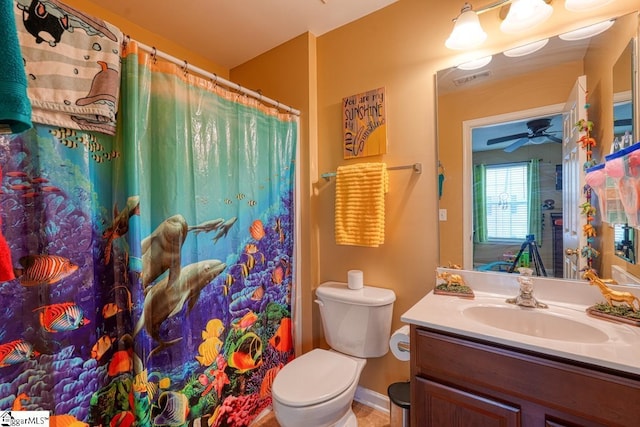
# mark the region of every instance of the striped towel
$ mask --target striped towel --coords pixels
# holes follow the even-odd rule
[[[114,135],[120,83],[120,46],[123,39],[122,32],[114,26],[98,18],[92,17],[57,0],[12,0],[19,41],[28,78],[28,95],[31,102],[33,122],[68,128],[101,132]]]
[[[386,164],[382,163],[360,163],[352,165],[338,167],[336,179],[335,216],[335,235],[337,244],[376,247],[384,243],[385,211],[385,195],[388,190],[388,178]]]

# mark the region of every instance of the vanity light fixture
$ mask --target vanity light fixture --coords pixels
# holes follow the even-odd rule
[[[481,26],[476,12],[472,10],[472,6],[466,2],[461,10],[461,14],[455,19],[454,29],[445,43],[445,46],[450,49],[459,50],[475,48],[481,44],[486,40],[487,36]]]
[[[547,39],[544,39],[530,43],[514,48],[504,51],[503,54],[508,57],[519,57],[528,55],[533,53],[541,49],[546,46],[549,41],[548,37]]]
[[[484,57],[469,61],[463,63],[457,66],[458,69],[465,70],[473,70],[481,68],[485,66],[491,62],[492,58],[492,56],[487,56],[485,57]]]
[[[612,2],[614,0],[565,0],[565,8],[570,11],[577,12],[589,10],[597,8],[605,5]]]
[[[610,20],[604,21],[582,28],[559,35],[558,37],[563,40],[568,41],[573,41],[585,39],[595,36],[607,30],[615,23],[615,18]]]
[[[553,12],[553,8],[549,3],[553,0],[497,0],[492,3],[476,10],[466,1],[462,7],[460,15],[454,20],[455,24],[451,34],[445,43],[446,48],[458,50],[471,49],[479,46],[486,40],[487,35],[480,25],[478,15],[505,6],[509,6],[507,14],[500,26],[501,30],[506,33],[516,33],[527,30],[547,20]]]
[[[512,34],[527,30],[544,22],[550,17],[554,8],[543,0],[512,0],[509,11],[505,19],[500,25],[500,29],[505,33]]]

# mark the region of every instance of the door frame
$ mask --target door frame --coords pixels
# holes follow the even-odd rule
[[[463,225],[463,268],[469,270],[473,270],[473,195],[472,135],[472,130],[477,127],[490,125],[513,121],[524,120],[533,117],[541,117],[547,115],[554,115],[563,113],[565,103],[558,103],[514,112],[468,120],[462,122],[462,152],[463,156],[462,161],[463,188],[462,193]]]

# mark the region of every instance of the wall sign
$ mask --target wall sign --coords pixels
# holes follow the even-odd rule
[[[387,150],[386,119],[386,100],[384,87],[343,98],[344,155],[344,159],[356,158],[384,154]]]

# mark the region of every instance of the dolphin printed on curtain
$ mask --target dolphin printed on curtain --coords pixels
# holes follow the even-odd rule
[[[246,426],[271,403],[271,384],[277,372],[294,357],[291,302],[294,297],[294,164],[299,119],[222,88],[138,50],[131,41],[122,60],[122,79],[116,136],[39,124],[21,135],[0,137],[0,215],[15,278],[0,283],[0,410],[47,410],[56,425],[127,426]]]

